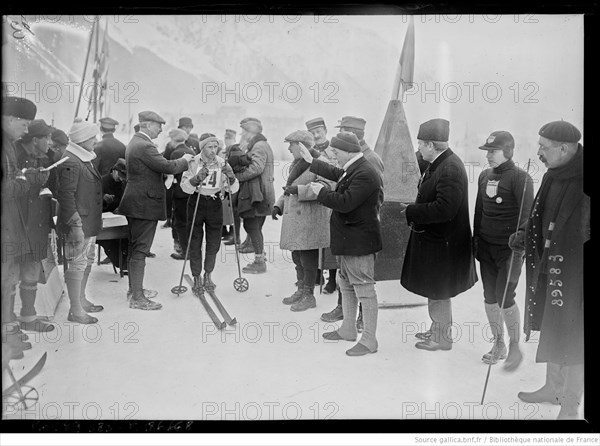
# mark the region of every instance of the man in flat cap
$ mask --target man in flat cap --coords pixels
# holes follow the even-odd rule
[[[452,321],[451,298],[471,288],[477,280],[471,244],[472,238],[468,208],[468,179],[463,162],[448,146],[449,132],[449,121],[442,119],[433,119],[420,125],[418,136],[418,149],[430,164],[420,180],[416,202],[405,207],[406,220],[411,229],[411,233],[406,251],[400,283],[409,291],[428,298],[428,308],[432,322],[429,330],[417,334],[416,348],[431,351],[452,349],[451,325]]]
[[[480,263],[481,278],[483,283],[485,312],[490,326],[494,343],[490,352],[483,355],[483,362],[494,364],[505,358],[504,369],[509,371],[517,368],[523,359],[519,346],[521,328],[519,307],[515,301],[515,291],[521,271],[523,252],[513,252],[508,244],[509,237],[517,231],[524,233],[528,215],[533,201],[533,183],[529,174],[517,166],[512,159],[515,145],[514,139],[508,131],[495,131],[490,134],[485,143],[479,149],[486,151],[486,157],[490,167],[482,171],[479,177],[474,217],[473,248],[475,257]],[[504,337],[504,324],[508,332],[509,342],[508,357]]]
[[[310,171],[327,179],[337,182],[336,188],[332,191],[321,183],[310,183],[311,189],[317,196],[318,202],[333,210],[330,221],[330,245],[332,253],[338,257],[339,270],[337,279],[342,295],[344,319],[340,329],[322,334],[325,339],[355,341],[357,337],[356,320],[359,300],[363,306],[364,329],[360,341],[345,353],[350,356],[360,356],[377,352],[378,346],[376,335],[378,307],[374,276],[375,254],[382,249],[382,243],[378,204],[383,201],[383,191],[381,177],[375,169],[365,158],[356,135],[349,133],[340,133],[332,139],[330,145],[341,168],[319,160],[314,160],[310,152],[305,147],[299,146],[305,162],[311,163]]]
[[[575,126],[565,121],[556,121],[543,125],[539,132],[539,148],[537,154],[540,160],[547,168],[534,201],[524,238],[521,234],[511,238],[511,247],[517,250],[525,249],[527,287],[525,319],[525,331],[527,340],[531,331],[540,331],[536,362],[546,362],[546,383],[535,392],[519,392],[518,396],[521,400],[532,403],[548,402],[562,406],[557,419],[577,419],[584,388],[584,287],[583,276],[584,244],[590,237],[590,198],[583,191],[583,146],[579,142],[582,134]]]
[[[103,176],[110,172],[110,171],[119,158],[125,158],[125,154],[126,146],[120,141],[113,136],[119,123],[116,120],[109,117],[104,117],[99,120],[100,124],[100,130],[102,137],[101,141],[97,143],[94,149],[96,156],[94,163],[101,176]]]
[[[318,151],[314,149],[314,136],[306,130],[298,130],[288,135],[283,141],[290,143],[288,149],[294,158],[290,167],[283,193],[276,202],[272,215],[273,219],[277,219],[277,215],[283,215],[280,239],[280,249],[292,251],[292,259],[295,265],[297,290],[290,296],[283,299],[283,303],[291,306],[291,311],[302,311],[316,307],[316,299],[314,295],[314,290],[318,271],[319,249],[329,248],[330,240],[329,222],[331,210],[319,204],[309,184],[313,182],[321,182],[330,189],[336,186],[334,182],[318,176],[309,170],[310,166],[302,157],[300,150],[300,144],[310,150],[312,156],[330,162]]]
[[[317,117],[310,120],[305,123],[308,131],[313,135],[315,142],[314,149],[319,151],[326,159],[331,161],[333,164],[337,164],[330,147],[330,143],[327,139],[327,129],[323,117]],[[323,267],[329,270],[328,281],[323,290],[324,294],[332,294],[337,289],[336,280],[337,266],[335,256],[331,255],[331,251],[328,247],[323,250],[322,259]],[[334,322],[343,319],[341,293],[338,289],[338,302],[336,307],[332,311],[321,315],[321,319],[326,322]],[[323,271],[319,268],[317,276],[317,284],[320,285]]]
[[[163,174],[176,174],[185,171],[192,156],[188,154],[177,160],[167,160],[158,152],[157,147],[152,141],[161,133],[165,120],[153,111],[143,111],[138,114],[140,126],[140,131],[133,136],[126,149],[127,184],[119,209],[121,214],[127,216],[129,233],[129,246],[128,267],[130,308],[145,310],[157,310],[163,306],[148,299],[158,295],[154,290],[144,290],[143,283],[146,259],[153,241],[158,220],[166,220],[165,197],[165,189],[163,181]]]
[[[14,300],[16,293],[16,287],[19,281],[19,264],[17,260],[21,253],[32,249],[27,228],[22,217],[19,203],[22,198],[27,196],[30,184],[17,165],[14,143],[27,132],[28,126],[35,117],[37,110],[35,104],[27,99],[2,95],[2,138],[1,215],[1,271],[2,275],[1,288],[1,335],[3,358],[3,362],[13,359],[24,358],[23,350],[31,349],[31,343],[23,341],[25,337],[21,330],[14,313]]]
[[[243,272],[253,274],[266,273],[266,257],[264,251],[264,242],[262,230],[266,217],[271,215],[275,201],[274,182],[274,163],[273,153],[271,148],[262,132],[262,123],[256,118],[248,117],[239,122],[242,129],[240,144],[250,160],[250,165],[240,172],[235,173],[240,185],[238,208],[239,214],[243,221],[244,229],[250,237],[255,255],[255,261],[243,268]],[[254,180],[261,182],[260,194],[255,193],[257,188],[247,187]]]
[[[88,314],[103,311],[103,306],[94,304],[86,298],[86,286],[95,258],[95,240],[102,228],[102,185],[101,176],[92,162],[95,157],[94,150],[99,130],[96,124],[77,118],[69,131],[69,144],[63,156],[68,159],[57,167],[58,186],[57,199],[59,204],[58,229],[63,235],[65,242],[64,256],[67,267],[64,277],[70,304],[68,321],[84,324],[92,324],[98,322],[97,318]]]
[[[31,249],[22,251],[18,257],[20,276],[19,293],[22,304],[20,312],[21,329],[40,332],[52,331],[55,326],[37,318],[35,306],[37,287],[42,269],[41,261],[47,257],[48,241],[52,220],[52,209],[50,197],[41,196],[40,192],[45,186],[49,177],[49,172],[39,172],[39,170],[49,166],[50,161],[47,155],[50,136],[53,130],[43,119],[35,119],[29,124],[27,133],[18,140],[15,147],[18,167],[24,171],[30,185],[28,193],[19,200],[20,211],[26,226]]]

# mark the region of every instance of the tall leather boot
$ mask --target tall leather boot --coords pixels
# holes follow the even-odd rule
[[[509,352],[503,367],[504,370],[511,371],[516,370],[524,359],[519,347],[520,333],[520,319],[519,308],[515,302],[511,307],[502,309],[502,312],[509,336]]]
[[[507,349],[504,340],[504,336],[503,329],[504,323],[502,318],[500,309],[497,303],[485,303],[485,310],[489,325],[490,325],[494,343],[491,350],[487,353],[483,355],[482,360],[485,363],[490,364],[495,364],[500,360],[506,359],[507,353]]]
[[[432,351],[443,350],[452,350],[452,341],[451,328],[452,322],[451,303],[450,299],[436,300],[428,299],[428,308],[432,321],[431,336],[429,339],[420,341],[415,344],[415,348]]]

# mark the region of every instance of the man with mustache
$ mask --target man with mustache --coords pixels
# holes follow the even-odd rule
[[[532,392],[518,392],[519,399],[531,403],[548,402],[562,406],[557,419],[576,419],[584,388],[583,265],[584,244],[590,237],[590,198],[583,191],[583,147],[579,142],[582,133],[573,125],[565,121],[555,121],[544,125],[540,130],[538,157],[548,169],[544,175],[530,214],[526,233],[510,237],[510,246],[515,250],[525,250],[527,285],[525,323],[525,331],[527,340],[531,331],[540,331],[536,362],[547,362],[546,381],[542,388]]]

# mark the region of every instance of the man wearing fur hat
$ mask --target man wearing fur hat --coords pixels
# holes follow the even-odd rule
[[[126,149],[127,183],[124,195],[119,208],[121,213],[127,217],[129,233],[128,275],[130,288],[127,294],[130,299],[130,309],[159,310],[163,305],[150,301],[159,293],[151,290],[145,290],[143,286],[146,259],[153,241],[158,220],[166,220],[165,199],[166,195],[163,179],[163,174],[176,174],[185,171],[192,156],[188,154],[177,160],[167,160],[158,152],[157,147],[152,141],[161,133],[165,120],[153,111],[143,111],[138,114],[140,126],[140,131],[133,136]]]
[[[360,341],[345,353],[350,356],[360,356],[377,352],[378,346],[376,335],[378,307],[374,276],[375,255],[382,247],[378,203],[383,200],[383,193],[381,177],[375,169],[364,157],[357,137],[350,133],[340,133],[332,139],[330,145],[341,169],[323,161],[315,160],[305,147],[299,146],[305,162],[311,163],[310,171],[327,179],[338,182],[334,192],[320,183],[311,183],[310,188],[317,197],[317,201],[333,210],[330,221],[331,252],[338,257],[339,271],[337,277],[342,296],[344,319],[339,330],[324,333],[323,337],[328,340],[340,340],[355,341],[357,337],[356,320],[359,300],[363,306],[364,329]]]
[[[47,257],[48,239],[52,222],[52,209],[50,197],[43,196],[39,193],[44,187],[49,176],[48,171],[30,177],[28,194],[20,199],[20,209],[27,228],[31,249],[22,252],[18,259],[20,266],[20,276],[19,293],[22,304],[20,312],[21,329],[41,332],[52,331],[54,326],[36,317],[35,302],[38,283],[42,269],[41,261]],[[50,161],[47,155],[49,142],[52,129],[43,119],[36,119],[29,124],[27,133],[16,144],[16,154],[18,167],[24,170],[27,177],[30,171],[50,166]]]
[[[590,198],[583,191],[583,147],[579,142],[582,133],[573,125],[565,121],[555,121],[544,125],[540,130],[538,157],[548,170],[544,175],[530,214],[525,234],[519,233],[510,240],[511,248],[518,250],[525,248],[526,273],[527,281],[525,332],[528,340],[531,331],[540,331],[536,362],[546,362],[546,381],[543,387],[533,392],[519,392],[518,396],[521,400],[531,403],[546,402],[562,406],[557,419],[577,419],[584,388],[584,284],[583,277],[584,244],[590,237]]]
[[[68,159],[57,167],[58,185],[58,193],[57,198],[59,203],[58,228],[65,238],[65,261],[68,265],[64,276],[70,303],[68,320],[84,324],[96,323],[98,319],[86,313],[103,311],[102,305],[95,305],[88,300],[85,295],[87,283],[95,257],[95,237],[102,230],[102,185],[101,176],[91,161],[95,158],[94,149],[99,128],[96,124],[78,119],[74,122],[69,132],[70,142],[63,156]]]
[[[297,291],[290,296],[283,299],[283,303],[291,306],[291,311],[302,311],[316,307],[316,300],[314,294],[315,281],[318,269],[319,249],[329,247],[330,239],[329,222],[331,211],[317,202],[310,186],[312,182],[321,182],[331,189],[335,185],[331,181],[324,179],[309,171],[310,165],[302,157],[300,150],[300,144],[311,151],[312,156],[327,160],[319,151],[313,149],[314,143],[314,138],[311,133],[305,130],[298,130],[287,136],[284,141],[289,143],[289,151],[294,155],[294,160],[291,165],[284,192],[277,201],[273,209],[272,218],[277,220],[277,215],[283,215],[279,248],[292,251],[292,257],[296,271]]]
[[[533,185],[531,177],[523,170],[516,166],[512,159],[515,145],[512,135],[506,131],[496,131],[491,134],[479,149],[487,151],[488,169],[482,171],[479,177],[474,219],[473,248],[475,257],[479,262],[484,291],[485,310],[495,343],[490,351],[482,356],[485,363],[494,363],[506,358],[504,370],[515,370],[523,360],[519,345],[521,327],[519,309],[515,300],[515,291],[521,270],[523,253],[514,253],[508,245],[510,235],[517,231],[524,232],[527,218],[533,199]],[[508,353],[504,340],[504,324],[506,324],[510,342]],[[521,205],[523,210],[520,221],[518,221]],[[511,257],[513,262],[510,270]]]
[[[464,165],[460,159],[448,146],[449,132],[449,121],[442,119],[433,119],[420,125],[418,136],[418,149],[423,155],[423,159],[431,164],[421,178],[415,203],[405,206],[406,221],[412,230],[406,250],[401,279],[402,286],[412,292],[427,298],[429,314],[432,321],[430,329],[415,336],[419,339],[415,348],[432,351],[452,349],[451,327],[452,321],[451,298],[471,288],[477,280],[472,249],[472,237],[468,209],[468,179]]]
[[[11,359],[19,359],[24,357],[23,350],[31,349],[31,343],[26,342],[27,338],[21,330],[14,313],[14,300],[16,293],[16,287],[19,281],[19,264],[17,260],[21,253],[31,249],[27,228],[22,216],[19,205],[21,198],[26,197],[31,184],[18,167],[15,151],[15,142],[27,132],[28,126],[35,117],[37,110],[35,104],[28,99],[2,95],[2,139],[1,214],[1,266],[2,270],[1,293],[1,335],[3,358],[3,363]]]
[[[225,191],[230,190],[233,194],[237,191],[239,186],[232,169],[227,162],[216,154],[218,147],[218,139],[212,135],[203,139],[200,143],[200,154],[195,156],[182,176],[181,187],[184,192],[190,195],[187,205],[187,231],[192,233],[189,248],[190,265],[194,280],[193,292],[201,295],[205,289],[214,290],[216,286],[211,277],[216,261],[216,256],[220,248],[221,229],[223,221],[222,200]],[[202,243],[206,232],[206,251],[203,263],[202,254]],[[199,279],[204,265],[204,280]],[[197,211],[194,218],[197,203]]]
[[[244,230],[250,236],[255,255],[254,261],[243,268],[243,272],[253,274],[265,273],[267,268],[264,250],[264,240],[262,230],[266,217],[271,215],[275,200],[274,183],[274,163],[273,153],[271,148],[262,132],[262,123],[256,118],[249,117],[241,120],[240,125],[242,129],[240,145],[250,160],[250,165],[240,172],[235,173],[240,185],[240,191],[238,197],[238,212],[243,221]]]
[[[171,188],[173,213],[172,216],[172,227],[176,234],[176,239],[180,246],[180,250],[171,254],[171,257],[177,260],[184,260],[187,247],[188,238],[187,225],[187,203],[189,195],[181,189],[182,174],[180,173],[175,175],[175,179]],[[185,154],[189,154],[195,157],[195,151],[186,144],[188,136],[184,130],[180,129],[174,129],[169,132],[169,136],[171,140],[172,151],[170,157],[172,161],[180,158]]]
[[[119,158],[125,158],[125,154],[126,146],[120,141],[113,136],[119,123],[115,119],[108,117],[99,118],[100,126],[100,131],[102,135],[101,141],[97,143],[94,149],[96,156],[93,162],[100,174],[102,176],[106,175],[113,167]]]

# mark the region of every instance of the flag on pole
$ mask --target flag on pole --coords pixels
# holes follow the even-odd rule
[[[411,16],[405,37],[397,71],[392,99],[399,99],[400,93],[413,87],[414,72],[415,44],[414,18]]]
[[[101,47],[95,56],[93,73],[92,77],[96,87],[95,90],[95,97],[90,100],[89,106],[90,110],[97,106],[96,110],[102,115],[105,104],[105,92],[107,88],[107,81],[109,65],[108,60],[109,53],[108,30],[108,22],[107,20],[101,46]],[[100,31],[99,23],[96,23],[96,33]]]

